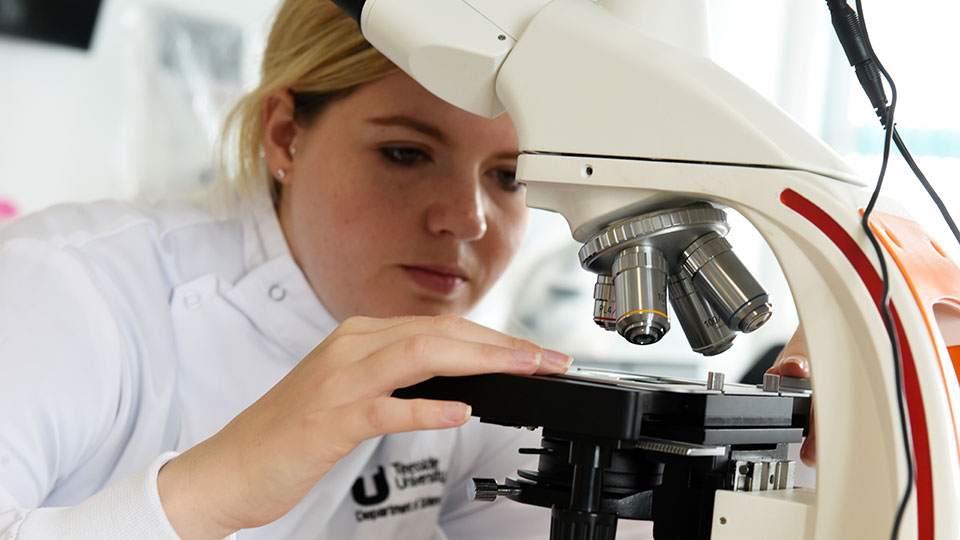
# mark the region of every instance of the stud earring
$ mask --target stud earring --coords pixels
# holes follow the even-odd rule
[[[276,175],[277,179],[282,179],[284,178],[286,174],[285,172],[282,168],[278,168],[276,171]]]
[[[290,146],[289,148],[289,152],[291,155],[292,156],[296,154],[296,149],[294,146]]]

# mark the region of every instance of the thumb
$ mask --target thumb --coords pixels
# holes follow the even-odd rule
[[[806,378],[810,378],[810,370],[808,357],[802,331],[799,327],[797,330],[782,350],[771,368],[766,373],[777,374],[784,376]]]

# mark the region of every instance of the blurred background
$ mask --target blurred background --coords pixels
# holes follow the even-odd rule
[[[257,61],[277,0],[0,0],[0,223],[59,202],[114,198],[156,198],[204,188],[212,181],[212,154],[222,118],[234,99],[257,79]],[[708,370],[726,372],[728,381],[738,380],[755,366],[767,364],[797,325],[791,294],[770,251],[749,224],[734,214],[730,239],[741,258],[770,292],[775,314],[771,322],[753,334],[739,336],[730,352],[708,359],[692,353],[678,325],[659,344],[640,348],[596,327],[591,319],[594,276],[580,270],[566,224],[561,217],[535,210],[526,245],[506,276],[473,315],[476,320],[573,355],[578,363],[666,375],[703,377]],[[875,182],[883,139],[882,132],[839,47],[823,0],[711,0],[711,44],[714,60],[758,90],[835,148],[867,181]],[[896,81],[900,94],[896,118],[903,138],[949,208],[960,215],[960,109],[953,106],[960,77],[952,66],[960,41],[952,24],[960,18],[960,2],[864,0],[869,32],[879,56]],[[959,261],[960,251],[920,186],[897,155],[893,156],[883,194],[898,199],[940,242]]]

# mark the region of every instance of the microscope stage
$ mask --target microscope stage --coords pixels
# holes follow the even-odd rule
[[[654,439],[690,443],[696,445],[761,445],[800,441],[808,423],[811,392],[797,387],[781,387],[775,392],[749,385],[727,384],[720,390],[709,390],[704,382],[631,373],[576,368],[563,375],[547,376],[528,376],[492,374],[463,377],[438,377],[410,387],[397,390],[393,395],[403,398],[421,398],[464,401],[473,407],[473,414],[485,422],[508,426],[543,427],[545,431],[556,435],[619,441],[626,444]]]

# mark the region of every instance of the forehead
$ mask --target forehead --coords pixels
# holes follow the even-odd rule
[[[422,124],[436,128],[449,139],[453,140],[465,138],[469,140],[487,139],[513,151],[517,150],[517,141],[515,131],[508,115],[503,114],[493,119],[478,116],[453,106],[430,93],[405,73],[399,71],[362,86],[332,107],[331,115],[363,124],[382,127],[384,123],[378,120],[386,118],[406,117],[418,120]]]

